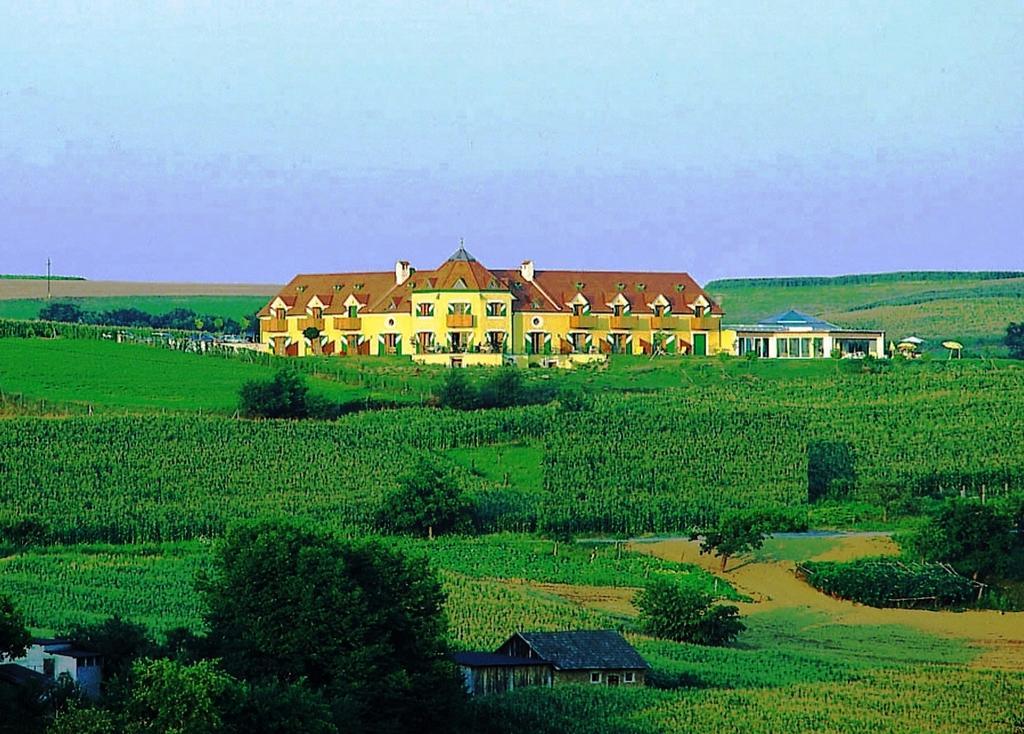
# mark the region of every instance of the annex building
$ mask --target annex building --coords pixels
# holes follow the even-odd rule
[[[375,272],[297,275],[259,313],[261,343],[277,355],[411,355],[415,361],[453,366],[512,363],[563,366],[604,359],[608,354],[712,354],[732,348],[731,340],[724,340],[721,324],[722,310],[687,273],[541,270],[528,260],[515,269],[488,269],[461,246],[450,258],[433,270],[417,271],[406,261],[398,261],[393,272]]]
[[[741,356],[751,353],[764,358],[800,359],[829,357],[834,355],[844,358],[885,357],[885,335],[883,331],[847,329],[796,310],[790,310],[749,325],[732,325],[727,328],[735,344],[734,352]]]

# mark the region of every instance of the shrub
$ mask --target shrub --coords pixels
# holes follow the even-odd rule
[[[398,487],[386,497],[378,514],[378,525],[395,531],[427,535],[441,534],[469,529],[474,507],[457,485],[452,475],[436,463],[422,458],[400,477]]]
[[[951,572],[939,564],[902,562],[889,558],[864,558],[849,562],[807,562],[802,566],[807,582],[824,593],[876,607],[935,605],[933,606],[955,606],[971,602],[976,594],[975,587],[969,579]]]
[[[739,616],[738,607],[715,604],[712,596],[699,590],[683,587],[668,581],[656,581],[642,590],[636,602],[640,612],[640,618],[644,631],[656,637],[703,645],[720,646],[731,642],[746,628]]]
[[[297,372],[283,368],[269,381],[258,380],[245,383],[240,390],[240,408],[243,415],[247,417],[303,419],[309,415],[308,388],[303,379]]]

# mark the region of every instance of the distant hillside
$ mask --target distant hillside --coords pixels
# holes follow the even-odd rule
[[[726,279],[709,282],[705,287],[724,307],[727,323],[750,323],[790,308],[795,308],[845,326],[884,329],[893,341],[912,334],[925,339],[932,350],[941,350],[941,341],[951,339],[960,341],[970,348],[1000,350],[1007,323],[1024,320],[1024,271],[945,272],[939,271],[922,271],[818,277],[751,278]]]

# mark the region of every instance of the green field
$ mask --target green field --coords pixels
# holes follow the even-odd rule
[[[908,275],[906,280],[894,274],[855,277],[851,279],[816,279],[808,284],[790,285],[779,279],[727,280],[709,282],[705,288],[724,306],[727,323],[750,323],[792,308],[850,327],[884,329],[891,341],[914,334],[929,341],[927,349],[942,353],[941,341],[956,340],[975,350],[989,349],[1001,354],[1001,341],[1008,323],[1024,321],[1024,276],[996,278],[967,273],[935,273],[927,277]]]
[[[135,344],[118,344],[111,341],[83,340],[0,339],[0,391],[34,400],[45,400],[53,411],[67,410],[77,412],[91,408],[96,412],[195,412],[231,414],[238,408],[238,389],[245,381],[267,378],[273,374],[272,368],[239,360],[222,359]],[[315,391],[333,399],[343,401],[366,396],[370,391],[326,379],[311,382]]]
[[[189,309],[201,315],[214,315],[238,320],[244,317],[251,319],[253,314],[267,303],[270,296],[217,296],[195,295],[184,296],[137,295],[133,296],[96,296],[55,299],[55,302],[75,304],[85,311],[102,312],[110,310],[134,308],[152,315],[163,315],[175,309]],[[0,318],[27,319],[37,319],[41,310],[49,302],[43,299],[0,299]]]

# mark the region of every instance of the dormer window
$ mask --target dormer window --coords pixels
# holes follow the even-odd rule
[[[644,292],[646,288],[646,284],[642,282],[636,284],[636,290],[640,292]]]
[[[313,319],[319,319],[323,318],[323,307],[311,307],[311,315]]]
[[[304,285],[298,285],[297,287],[296,285],[296,290],[298,293],[302,293],[306,290],[306,286]]]
[[[572,315],[576,316],[580,316],[585,315],[585,305],[581,304],[572,304]]]
[[[617,284],[616,282],[616,288],[618,291],[622,291],[626,288],[626,284],[622,282],[618,282]]]
[[[280,319],[286,319],[287,309],[283,307],[274,310],[275,318]]]
[[[347,311],[349,318],[358,318],[358,311],[359,307],[353,304],[348,306]]]
[[[619,317],[623,316],[625,313],[625,307],[622,305],[616,304],[612,306],[612,311],[614,316]]]
[[[685,288],[685,284],[681,283],[675,285],[675,290],[678,292],[683,292]]]
[[[336,292],[343,290],[344,285],[339,283],[333,285],[333,290]]]

